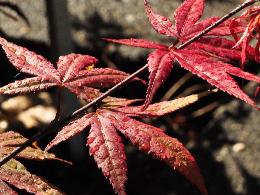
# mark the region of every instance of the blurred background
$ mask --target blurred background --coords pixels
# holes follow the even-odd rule
[[[117,45],[105,42],[100,38],[143,38],[161,42],[170,45],[173,39],[158,35],[152,28],[145,14],[142,0],[22,0],[0,0],[0,35],[8,40],[44,56],[55,64],[59,56],[74,53],[88,54],[97,57],[100,61],[97,67],[108,67],[122,70],[130,74],[145,64],[149,50]],[[203,175],[210,194],[215,195],[255,195],[260,194],[260,121],[259,112],[242,102],[221,92],[217,92],[201,99],[198,103],[164,117],[145,121],[165,130],[167,134],[177,138],[186,145],[196,159]],[[88,153],[88,149],[85,145],[88,128],[87,131],[59,145],[51,150],[59,157],[73,161],[74,165],[70,166],[57,162],[35,162],[23,161],[30,171],[44,178],[67,194],[106,195],[114,193],[112,188]],[[199,194],[196,188],[189,183],[186,179],[163,163],[139,151],[125,139],[128,168],[128,181],[126,185],[128,195],[176,195]],[[0,131],[15,130],[28,137],[32,136],[41,128],[49,123],[55,115],[57,101],[55,97],[55,89],[40,93],[10,97],[0,95]],[[167,100],[213,89],[207,83],[180,68],[176,64],[169,78],[157,94],[154,101]],[[222,16],[241,2],[237,0],[207,0],[203,18],[210,16]],[[24,79],[27,75],[20,73],[9,63],[3,51],[0,49],[0,87],[15,80]],[[183,1],[179,0],[150,0],[154,10],[172,19],[173,10]],[[113,95],[120,97],[137,98],[144,98],[146,87],[137,83],[131,83]],[[63,115],[67,115],[85,103],[78,100],[72,95],[64,90],[62,105]],[[256,83],[248,83],[239,79],[237,80],[252,98]],[[38,145],[43,147],[56,135],[52,134],[39,141]],[[257,74],[256,64],[251,62],[246,65],[246,70]],[[148,74],[144,73],[140,77],[147,79]]]

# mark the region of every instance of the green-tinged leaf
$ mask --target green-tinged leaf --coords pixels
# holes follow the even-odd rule
[[[28,172],[24,166],[16,160],[12,159],[1,167],[0,168],[0,181],[5,182],[16,187],[17,188],[25,190],[28,192],[33,193],[37,195],[57,195],[61,194],[58,190],[49,185],[49,184],[39,177]]]
[[[109,96],[103,100],[102,101],[102,108],[107,107],[107,108],[111,108],[115,107],[115,108],[128,106],[134,103],[136,103],[144,100],[140,99],[134,99],[128,100],[130,99],[121,98],[111,97]]]
[[[12,185],[18,189],[22,189],[28,192],[40,195],[55,195],[62,194],[58,190],[54,188],[45,181],[39,177],[30,173],[21,163],[14,159],[12,159],[0,167],[0,190],[1,194],[16,194],[16,192],[10,188],[7,184]],[[27,139],[18,133],[12,131],[8,131],[8,132],[0,134],[0,158],[1,158],[11,153],[15,148],[24,143]],[[58,158],[54,154],[42,151],[41,149],[33,147],[28,147],[18,154],[17,158],[20,158],[32,160],[58,160],[63,162],[67,162]]]
[[[2,157],[11,153],[15,148],[24,143],[24,142],[28,140],[18,133],[12,131],[8,131],[8,132],[0,134],[0,156]],[[26,148],[26,149],[19,153],[17,157],[27,159],[38,160],[42,161],[43,160],[56,160],[64,162],[67,162],[63,160],[58,158],[54,155],[54,154],[43,151],[39,148],[33,147],[34,146],[30,146]]]

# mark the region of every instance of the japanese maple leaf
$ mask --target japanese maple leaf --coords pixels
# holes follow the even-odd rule
[[[22,72],[34,75],[36,76],[34,77],[16,81],[0,88],[0,93],[5,94],[12,94],[34,92],[54,86],[65,87],[80,97],[84,96],[84,99],[91,101],[95,96],[93,88],[105,88],[110,87],[126,78],[128,74],[121,71],[108,68],[93,68],[93,65],[97,63],[97,58],[88,55],[74,54],[75,53],[59,57],[57,64],[57,69],[55,69],[51,63],[43,57],[23,47],[13,44],[2,38],[0,38],[0,43],[10,61],[16,68]]]
[[[253,80],[259,83],[260,78],[235,67],[228,63],[233,60],[240,60],[240,50],[232,50],[232,48],[236,43],[223,38],[205,37],[191,44],[185,49],[178,49],[173,45],[168,46],[151,41],[142,39],[105,39],[105,40],[116,43],[139,47],[155,49],[155,51],[151,52],[148,58],[149,82],[144,108],[146,108],[151,101],[155,93],[158,89],[168,77],[173,67],[173,62],[177,61],[180,65],[180,66],[207,81],[218,88],[240,99],[253,106],[255,106],[255,102],[243,92],[229,74],[249,80]],[[173,24],[169,19],[154,12],[146,0],[144,0],[145,7],[147,15],[154,29],[161,34],[175,37],[182,41],[199,32],[217,20],[218,18],[214,17],[198,22],[203,12],[204,6],[204,0],[185,0],[182,5],[178,7],[174,14],[175,26]],[[229,26],[230,22],[228,21],[228,25],[225,23],[210,31],[207,35],[230,35]],[[240,28],[233,28],[239,33]],[[221,60],[225,61],[225,63],[220,61]]]
[[[242,51],[241,56],[242,65],[244,65],[249,54],[248,48],[250,47],[250,41],[255,38],[257,41],[255,48],[254,55],[255,53],[255,59],[258,63],[260,60],[260,53],[259,49],[260,45],[260,6],[256,6],[247,10],[240,16],[236,18],[232,19],[231,23],[230,24],[230,30],[234,38],[237,42],[234,48],[241,47],[242,47]],[[239,39],[239,37],[234,29],[238,27],[242,27],[245,26],[244,29],[242,36]]]
[[[127,178],[126,174],[127,170],[126,158],[122,139],[116,131],[120,132],[141,150],[157,158],[165,161],[171,168],[176,169],[190,181],[198,187],[202,194],[207,194],[204,182],[194,158],[184,146],[176,139],[168,136],[160,129],[131,118],[131,116],[140,117],[148,117],[161,116],[186,106],[198,100],[198,95],[192,95],[187,97],[181,98],[175,100],[162,102],[155,104],[149,105],[147,109],[143,111],[141,106],[128,106],[129,101],[116,107],[117,103],[107,102],[95,112],[89,113],[82,117],[73,121],[63,128],[57,135],[48,145],[45,150],[48,150],[54,146],[83,131],[89,126],[91,127],[87,140],[90,155],[93,155],[98,166],[109,180],[116,192],[121,195],[125,195],[125,185]]]
[[[0,167],[0,194],[17,194],[9,185],[15,186],[16,188],[25,190],[28,192],[36,194],[61,194],[61,193],[39,177],[35,175],[30,173],[21,163],[14,159],[12,159]],[[6,155],[10,154],[14,149],[26,141],[27,139],[19,134],[12,131],[0,134],[0,156],[1,158]],[[15,158],[20,158],[40,161],[45,160],[62,160],[57,158],[54,154],[45,152],[38,148],[32,147],[28,147]]]
[[[199,21],[204,11],[205,4],[204,0],[186,0],[177,8],[173,14],[173,18],[175,22],[175,26],[168,17],[159,14],[153,11],[153,10],[146,0],[144,0],[145,9],[149,20],[153,28],[160,34],[177,38],[181,41],[184,41],[194,36],[220,19],[220,18],[215,16],[213,17],[207,18],[201,21]],[[215,36],[223,36],[231,34],[229,27],[231,20],[227,20],[210,31],[206,35]],[[238,26],[233,29],[236,32],[242,32],[244,27]]]

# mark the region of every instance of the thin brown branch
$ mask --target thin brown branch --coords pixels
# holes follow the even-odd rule
[[[206,84],[195,84],[187,88],[182,92],[179,94],[178,94],[177,98],[180,97],[184,97],[188,95],[192,94],[196,92],[204,90],[208,88],[208,85]]]
[[[196,118],[206,114],[207,113],[217,108],[218,106],[219,108],[220,103],[215,101],[216,102],[213,102],[195,111],[191,114],[193,118]]]
[[[61,108],[62,110],[61,104],[62,106],[62,89],[59,87],[57,90],[57,102],[56,111],[57,109],[56,115],[54,120],[58,120],[57,121],[60,119],[62,111]]]

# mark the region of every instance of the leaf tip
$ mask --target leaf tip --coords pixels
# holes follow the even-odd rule
[[[0,94],[4,94],[5,90],[4,91],[1,87],[0,89]]]
[[[148,100],[147,98],[141,108],[141,112],[142,111],[146,110],[151,102],[151,101],[150,97]]]
[[[50,142],[46,147],[44,150],[44,152],[48,152],[53,146],[52,142]]]
[[[113,39],[109,38],[101,38],[101,40],[109,42],[113,41]]]

